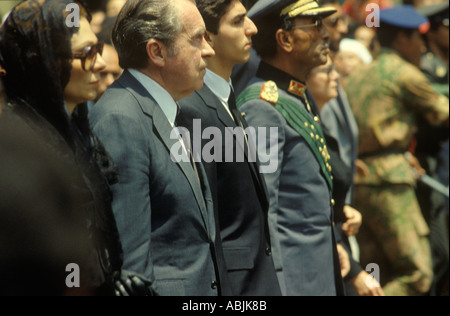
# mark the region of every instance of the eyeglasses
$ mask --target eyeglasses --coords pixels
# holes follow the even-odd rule
[[[315,23],[310,24],[294,26],[290,28],[291,30],[305,28],[312,27],[316,27],[316,28],[319,33],[323,27],[323,23],[322,19],[317,19],[313,22]]]
[[[100,42],[94,45],[85,47],[82,53],[73,53],[73,58],[76,59],[80,59],[82,63],[82,66],[83,70],[87,72],[92,71],[95,65],[97,58],[97,54],[103,55],[102,54],[104,45],[105,44]]]

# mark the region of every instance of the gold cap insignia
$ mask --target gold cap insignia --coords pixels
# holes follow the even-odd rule
[[[336,12],[336,8],[327,6],[321,8],[317,0],[300,0],[283,9],[280,16],[288,16],[289,18],[293,18],[299,16],[320,16],[325,17],[330,15]]]
[[[260,96],[261,99],[270,103],[273,105],[277,105],[279,97],[278,88],[275,82],[273,81],[268,81],[262,85]]]

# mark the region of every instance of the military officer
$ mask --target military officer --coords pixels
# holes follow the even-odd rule
[[[261,0],[249,12],[249,17],[253,19],[259,30],[259,34],[254,37],[254,47],[262,61],[256,74],[249,86],[238,98],[238,103],[250,126],[257,129],[258,148],[270,148],[270,161],[277,161],[278,165],[275,171],[265,175],[270,202],[269,213],[269,222],[272,241],[273,256],[279,282],[284,295],[339,295],[343,293],[341,270],[333,226],[332,202],[332,172],[329,155],[316,105],[305,84],[308,73],[315,67],[326,63],[329,52],[328,39],[329,33],[322,23],[322,19],[336,12],[334,8],[322,7],[314,0],[297,0],[269,1]],[[270,132],[274,128],[278,131],[277,136]],[[342,266],[348,264],[348,258]],[[345,250],[341,258],[345,258]]]
[[[436,94],[427,78],[419,69],[421,56],[425,47],[420,33],[426,31],[427,19],[409,6],[398,6],[386,10],[382,10],[380,14],[381,25],[377,32],[382,49],[377,59],[370,65],[364,67],[350,77],[347,87],[347,92],[360,132],[359,153],[360,157],[367,167],[367,173],[356,175],[355,206],[362,212],[364,220],[359,236],[361,251],[361,262],[363,266],[372,263],[378,264],[385,295],[418,295],[426,293],[430,288],[432,277],[432,271],[430,247],[428,239],[429,229],[422,215],[414,190],[417,180],[405,154],[410,147],[417,126],[416,115],[421,116],[433,125],[448,124],[449,110],[448,99],[444,96]]]

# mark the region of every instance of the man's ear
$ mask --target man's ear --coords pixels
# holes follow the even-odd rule
[[[290,33],[289,32],[282,29],[279,29],[276,33],[276,39],[278,46],[286,52],[288,53],[292,52],[293,48],[293,39]]]
[[[164,67],[168,56],[168,54],[166,46],[161,42],[157,40],[152,39],[147,42],[146,49],[147,55],[149,59],[149,61],[157,66],[162,67]]]

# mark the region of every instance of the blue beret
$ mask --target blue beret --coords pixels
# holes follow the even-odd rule
[[[428,19],[424,16],[418,13],[412,6],[408,5],[399,5],[388,9],[380,10],[380,21],[384,23],[402,28],[413,29],[419,29],[423,25],[428,22]]]
[[[280,14],[280,17],[286,18],[305,17],[312,17],[316,16],[325,17],[331,15],[337,11],[332,7],[320,7],[318,0],[260,0],[248,11],[248,16],[253,19],[263,17],[271,13],[276,12]]]

